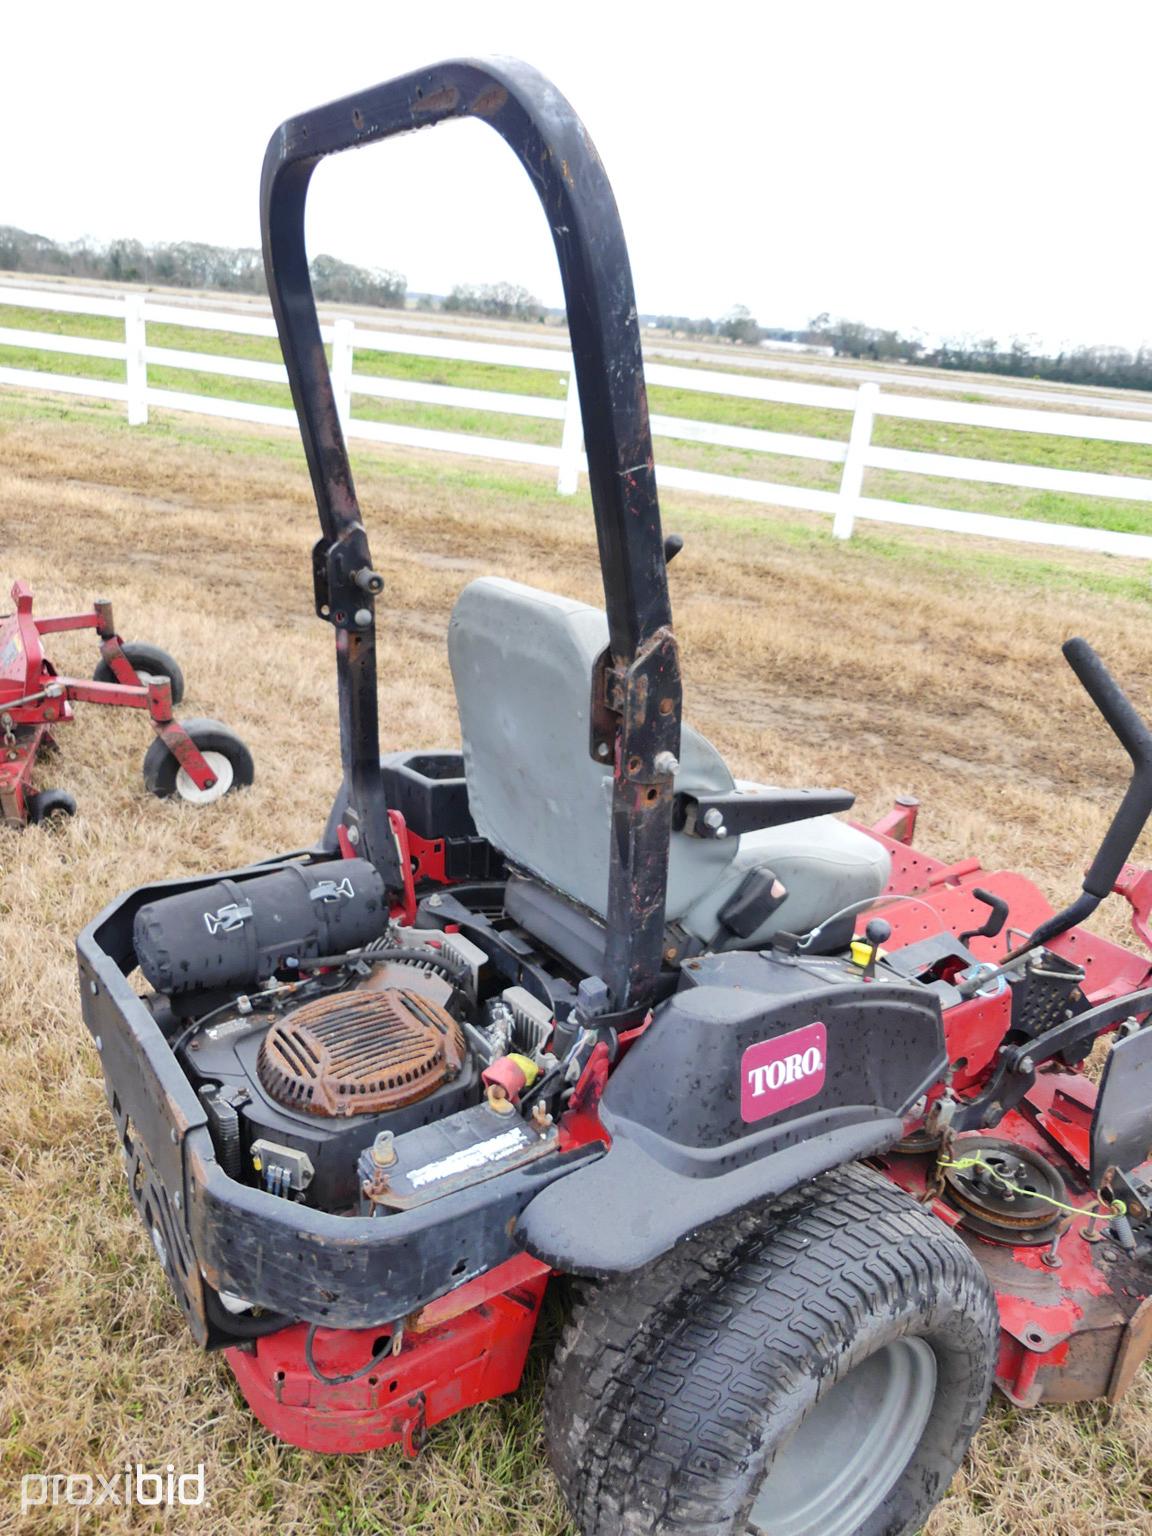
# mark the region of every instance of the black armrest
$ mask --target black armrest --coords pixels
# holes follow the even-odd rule
[[[846,811],[854,805],[855,795],[843,789],[822,790],[769,788],[746,793],[738,791],[721,794],[696,796],[680,792],[675,798],[674,826],[693,836],[716,839],[783,825],[815,817]]]

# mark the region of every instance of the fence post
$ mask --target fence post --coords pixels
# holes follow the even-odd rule
[[[352,378],[354,351],[354,321],[346,317],[336,317],[333,323],[332,356],[331,374],[338,418],[343,432],[347,433],[351,416],[352,392]]]
[[[867,452],[870,445],[879,387],[876,383],[864,383],[859,387],[832,531],[834,537],[847,540],[852,535],[856,511],[861,495]]]
[[[129,425],[143,425],[148,423],[146,344],[145,302],[143,296],[130,294],[125,296],[125,317],[127,420]]]
[[[571,495],[577,492],[583,441],[582,420],[574,364],[569,373],[561,442],[557,487],[558,494]]]

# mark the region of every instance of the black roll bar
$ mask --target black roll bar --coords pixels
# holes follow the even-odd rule
[[[314,557],[318,611],[336,630],[343,766],[350,793],[343,825],[359,853],[374,862],[392,891],[402,883],[380,775],[376,672],[375,600],[381,584],[372,567],[317,317],[304,238],[304,212],[310,177],[321,158],[453,118],[477,117],[501,134],[528,173],[548,218],[561,272],[583,424],[609,629],[609,650],[596,672],[592,710],[599,730],[591,749],[614,762],[606,977],[613,1007],[628,1014],[647,1006],[660,967],[672,812],[672,778],[680,745],[681,687],[671,618],[634,292],[626,246],[612,190],[594,147],[570,105],[542,75],[516,59],[453,60],[374,87],[286,121],[273,135],[265,155],[261,191],[262,238],[268,285],[323,530]]]

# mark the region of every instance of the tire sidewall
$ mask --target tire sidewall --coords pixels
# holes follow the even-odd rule
[[[201,752],[219,752],[229,760],[233,769],[233,781],[223,798],[251,785],[254,779],[254,764],[248,748],[230,729],[213,720],[192,720],[183,722],[183,728]],[[157,737],[149,747],[145,755],[143,772],[146,788],[159,798],[180,798],[176,784],[181,764],[161,738]]]

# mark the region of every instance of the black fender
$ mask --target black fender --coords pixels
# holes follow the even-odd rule
[[[652,1024],[611,1074],[599,1112],[612,1141],[607,1154],[546,1188],[528,1204],[517,1223],[516,1238],[528,1251],[559,1269],[601,1277],[638,1268],[711,1221],[759,1201],[770,1201],[831,1168],[883,1151],[900,1139],[907,1111],[942,1075],[947,1065],[939,1000],[925,988],[894,979],[864,983],[857,968],[838,960],[795,960],[737,952],[692,962],[687,985],[656,1010]]]

